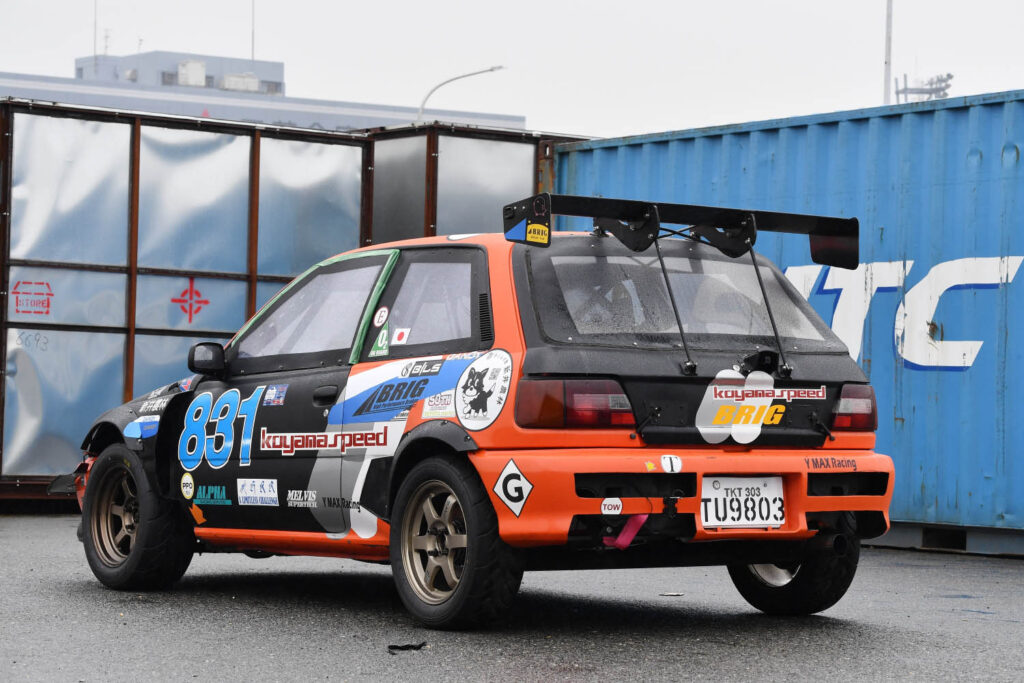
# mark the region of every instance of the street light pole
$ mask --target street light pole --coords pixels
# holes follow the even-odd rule
[[[892,36],[892,16],[893,0],[887,0],[886,11],[885,53],[884,70],[884,105],[890,105],[891,58]]]
[[[485,69],[464,74],[443,81],[434,86],[426,95],[423,99],[419,108],[416,121],[421,121],[424,109],[426,103],[433,93],[443,86],[454,81],[466,78],[473,76],[500,70],[506,67],[498,65]]]

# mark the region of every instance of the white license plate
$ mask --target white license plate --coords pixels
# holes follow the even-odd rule
[[[702,481],[701,502],[701,518],[703,528],[756,528],[779,527],[785,522],[782,476],[752,477],[731,477],[705,476]]]

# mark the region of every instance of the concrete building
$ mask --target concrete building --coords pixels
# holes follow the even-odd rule
[[[417,120],[417,108],[386,105],[285,97],[284,63],[183,53],[154,51],[124,56],[96,55],[75,59],[75,79],[0,72],[0,98],[15,98],[151,113],[210,118],[271,125],[339,131],[410,124]],[[438,121],[491,128],[524,129],[527,122],[523,116],[434,109],[426,109],[423,115],[423,121]]]

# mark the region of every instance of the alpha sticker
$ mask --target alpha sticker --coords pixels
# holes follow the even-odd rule
[[[193,501],[194,505],[233,505],[229,497],[226,490],[226,486],[218,485],[198,485],[195,489],[195,493]]]
[[[187,472],[182,475],[180,483],[180,489],[183,496],[186,500],[191,500],[195,492],[195,486],[193,476]]]
[[[661,455],[661,466],[663,471],[667,473],[677,473],[681,471],[682,467],[681,457],[671,454]]]
[[[403,345],[407,343],[410,335],[410,328],[396,328],[390,343],[393,345]]]
[[[389,335],[388,324],[385,322],[374,342],[372,347],[368,355],[371,358],[383,356],[387,356],[389,353]]]
[[[450,390],[427,397],[423,402],[422,415],[422,419],[447,418],[453,418],[456,416],[455,407],[455,390]]]
[[[268,385],[264,395],[262,406],[280,406],[284,405],[286,395],[289,385],[287,384],[282,384],[278,385]]]
[[[623,505],[621,499],[617,498],[606,498],[601,501],[601,514],[606,515],[620,515],[623,509]]]
[[[389,309],[385,306],[381,306],[376,312],[374,316],[373,322],[374,326],[379,328],[387,321],[389,314]]]
[[[517,467],[514,461],[510,459],[500,474],[493,490],[498,497],[518,518],[532,490],[533,486]]]
[[[506,400],[512,376],[512,358],[505,350],[492,350],[471,363],[461,375],[456,389],[455,398],[457,417],[466,429],[476,431],[484,429],[491,425],[501,412]]]
[[[263,506],[278,506],[277,479],[247,479],[237,479],[238,505]]]

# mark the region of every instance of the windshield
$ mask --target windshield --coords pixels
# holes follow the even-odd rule
[[[547,250],[529,250],[528,259],[535,303],[544,334],[552,340],[571,343],[593,343],[623,345],[672,345],[680,342],[676,321],[656,253],[652,249],[640,254],[631,252],[612,238],[566,237]],[[763,343],[773,345],[771,324],[753,267],[748,258],[729,259],[710,247],[686,240],[662,239],[661,243],[667,271],[688,343],[714,347]],[[759,265],[781,338],[800,342],[797,348],[830,346],[840,343],[773,265],[763,262]],[[738,337],[737,343],[723,344],[723,338]]]

